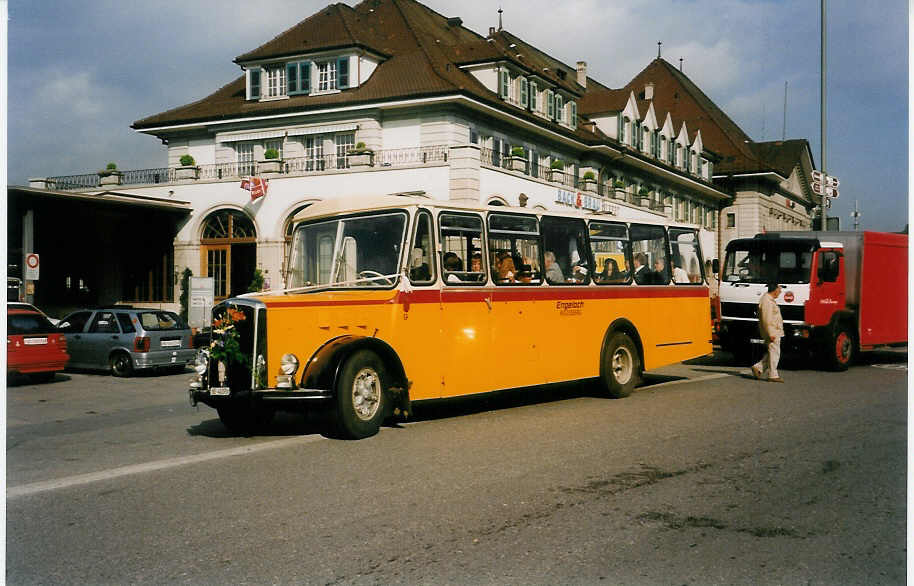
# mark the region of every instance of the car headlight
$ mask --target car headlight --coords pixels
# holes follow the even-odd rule
[[[206,372],[208,368],[209,356],[209,352],[205,350],[199,350],[196,356],[193,368],[197,374],[202,375]]]
[[[299,367],[299,360],[294,354],[288,353],[283,355],[280,361],[280,372],[285,375],[294,375],[297,371]]]

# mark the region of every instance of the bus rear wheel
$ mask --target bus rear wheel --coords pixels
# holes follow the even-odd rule
[[[378,433],[387,408],[386,385],[386,372],[382,360],[371,350],[361,350],[356,352],[345,361],[336,386],[335,418],[336,422],[336,431],[339,436],[346,439],[360,439],[372,436]]]
[[[611,337],[605,349],[601,375],[607,394],[613,398],[623,398],[628,396],[639,381],[641,373],[641,365],[639,355],[634,343],[628,335],[622,332],[616,332]]]

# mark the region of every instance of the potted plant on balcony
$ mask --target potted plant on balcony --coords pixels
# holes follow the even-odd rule
[[[509,159],[509,169],[514,170],[512,171],[526,172],[527,167],[526,150],[521,146],[514,146],[511,150],[511,156]]]
[[[351,167],[360,167],[371,166],[373,163],[373,151],[367,147],[365,143],[360,141],[353,148],[349,150],[348,155],[349,163]]]
[[[626,192],[625,190],[626,186],[624,181],[618,178],[613,181],[613,186],[615,193],[615,198],[621,200],[626,200]]]
[[[177,167],[175,171],[175,180],[195,180],[199,178],[199,167],[195,165],[195,158],[189,154],[185,154],[180,157],[180,166]]]
[[[596,192],[596,176],[593,171],[587,170],[589,171],[585,171],[582,177],[585,191]]]
[[[264,160],[260,161],[258,165],[259,172],[262,174],[282,173],[282,161],[276,148],[269,148],[264,151]]]
[[[650,207],[650,193],[649,189],[645,186],[641,186],[638,192],[639,202],[642,207]]]
[[[120,185],[122,181],[122,173],[117,170],[117,165],[113,162],[109,162],[104,170],[97,171],[100,179],[99,184],[102,185]]]
[[[549,180],[555,182],[560,182],[560,183],[564,181],[564,162],[560,159],[554,159],[550,164],[550,175]]]

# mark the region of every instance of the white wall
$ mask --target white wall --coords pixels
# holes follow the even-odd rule
[[[420,146],[421,127],[419,121],[415,116],[405,118],[384,118],[382,125],[382,149],[395,149],[416,148]]]

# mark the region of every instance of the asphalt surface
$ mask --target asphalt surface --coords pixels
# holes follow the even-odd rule
[[[319,416],[280,415],[264,436],[238,437],[225,430],[211,408],[191,409],[186,400],[187,374],[116,379],[102,374],[67,372],[44,386],[13,381],[7,392],[7,583],[24,584],[905,584],[907,357],[903,352],[874,353],[846,373],[817,372],[802,364],[784,365],[785,384],[758,382],[722,354],[649,373],[646,385],[624,400],[603,399],[590,384],[559,385],[470,400],[423,405],[409,424],[385,427],[376,437],[356,442],[326,439]]]

